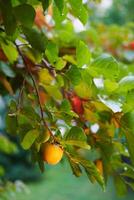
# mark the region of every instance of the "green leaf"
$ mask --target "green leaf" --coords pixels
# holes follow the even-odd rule
[[[78,1],[74,0],[69,0],[70,3],[73,11],[77,18],[78,17],[80,19],[83,24],[85,24],[86,23],[88,19],[88,15],[87,11],[82,2],[82,0],[76,0]]]
[[[131,131],[134,136],[134,111],[130,111],[132,112],[125,113],[121,119],[121,124],[126,130]]]
[[[8,154],[14,153],[18,150],[17,149],[16,145],[6,138],[5,136],[1,135],[0,136],[0,151]]]
[[[78,85],[80,83],[81,79],[81,74],[79,69],[74,65],[72,65],[66,73],[67,77],[69,78],[73,85]]]
[[[70,145],[78,147],[89,150],[91,149],[90,145],[86,144],[88,143],[84,141],[79,141],[76,139],[71,139],[61,142],[63,145]]]
[[[44,34],[40,32],[35,29],[26,28],[25,26],[25,28],[23,27],[24,34],[25,34],[27,39],[31,45],[34,49],[39,51],[40,52],[45,52],[45,49],[47,44],[47,40]]]
[[[65,67],[67,62],[61,58],[58,58],[56,64],[55,62],[54,66],[57,70],[61,70]]]
[[[103,190],[105,190],[105,184],[104,179],[93,162],[88,160],[82,159],[80,159],[80,162],[81,164],[84,168],[88,176],[89,178],[90,176],[90,181],[91,179],[90,175],[91,177],[92,175],[101,186],[102,186]]]
[[[71,110],[71,106],[70,102],[66,99],[63,99],[62,103],[61,104],[61,108],[60,106],[61,110],[62,111],[69,112]]]
[[[79,84],[74,87],[74,89],[76,93],[79,97],[87,99],[91,97],[92,93],[91,87],[86,83],[83,81],[82,80]],[[89,79],[90,81],[90,78]]]
[[[65,55],[64,54],[63,59],[70,63],[74,65],[78,65],[77,64],[76,60],[75,60],[73,55]]]
[[[129,168],[126,166],[126,170],[122,173],[121,172],[121,176],[128,177],[134,180],[134,169],[131,165]]]
[[[58,74],[57,73],[56,80],[57,84],[59,87],[63,87],[64,85],[64,79],[62,75]]]
[[[0,168],[0,176],[3,176],[5,173],[5,171],[3,167],[1,165]]]
[[[107,79],[105,80],[104,81],[104,86],[107,92],[111,92],[109,93],[113,92],[118,89],[118,83],[115,82],[108,79]]]
[[[58,100],[62,100],[62,96],[61,92],[60,92],[58,87],[55,85],[43,85],[48,94],[54,98],[54,99]]]
[[[93,181],[93,178],[101,185],[104,190],[105,188],[105,184],[104,179],[93,162],[88,160],[85,160],[84,158],[76,156],[72,156],[71,158],[73,161],[74,162],[81,165],[85,170],[90,181]]]
[[[114,180],[116,188],[117,194],[120,196],[124,196],[127,192],[127,187],[125,181],[122,179],[123,178],[118,175],[116,175],[115,177],[114,175]]]
[[[132,162],[132,163],[134,167],[134,134],[130,132],[126,131],[125,132],[125,133],[127,141],[128,150],[130,155],[130,158]]]
[[[65,5],[62,11],[62,15],[61,13],[56,5],[54,3],[53,8],[53,18],[55,22],[55,26],[57,27],[61,27],[62,25],[62,23],[61,22],[66,19],[66,17],[68,10],[66,6]]]
[[[123,109],[124,113],[132,111],[134,107],[134,90],[131,90],[131,91],[127,93],[125,101],[123,104]]]
[[[64,6],[64,0],[54,0],[55,3],[61,13],[62,13]]]
[[[22,3],[24,3],[28,0],[11,0],[12,6],[14,7]]]
[[[17,133],[17,126],[18,128],[17,119],[15,115],[12,116],[8,115],[6,117],[6,129],[9,134],[11,134],[16,135]]]
[[[90,150],[89,149],[91,148],[90,145],[87,144],[87,138],[82,128],[80,128],[75,126],[73,127],[72,127],[65,137],[65,141],[63,141],[63,144],[76,146],[82,148]]]
[[[47,11],[45,10],[49,7],[51,0],[41,0],[44,11]]]
[[[16,20],[14,14],[13,16],[13,11],[11,1],[9,0],[0,0],[0,5],[3,19],[4,23],[5,30],[8,35],[11,35],[15,32],[17,24],[16,25]]]
[[[30,132],[27,132],[23,139],[22,144],[21,142],[22,147],[26,150],[30,148],[35,141],[39,135],[39,131],[35,129],[32,130],[28,131]]]
[[[1,45],[2,48],[9,61],[12,63],[17,60],[18,56],[18,51],[17,51],[15,46],[10,42],[7,42],[7,44],[2,42]]]
[[[30,27],[32,26],[34,21],[35,15],[35,11],[33,7],[31,5],[27,4],[22,4],[20,5],[19,5],[15,7],[14,8],[14,13],[16,18],[23,26]]]
[[[24,124],[30,124],[30,120],[29,119],[26,115],[22,114],[18,114],[17,117],[18,122],[19,126],[20,126]]]
[[[76,49],[76,55],[77,63],[78,67],[83,67],[81,66],[88,65],[90,63],[91,55],[90,51],[89,51],[88,47],[83,41],[79,41],[78,45]]]
[[[39,74],[39,80],[41,85],[47,85],[51,84],[51,83],[53,79],[53,78],[50,74],[48,70],[45,68],[40,70],[38,76]]]
[[[126,182],[126,183],[130,188],[131,186],[131,188],[134,192],[134,183],[132,182]]]
[[[134,125],[133,127],[134,123],[134,111],[130,112],[129,112],[124,115],[121,119],[121,122],[122,130],[124,133],[126,137],[128,149],[130,156],[130,158],[132,162],[132,163],[134,167]]]
[[[13,78],[15,77],[15,73],[14,72],[8,65],[9,64],[5,64],[5,63],[1,61],[0,64],[0,71],[1,71],[7,76]]]
[[[118,92],[127,92],[133,89],[134,89],[134,76],[133,75],[129,75],[129,76],[124,77],[120,80],[119,85]]]
[[[57,61],[58,59],[58,52],[59,54],[58,46],[55,44],[51,42],[50,41],[47,45],[45,53],[50,63],[53,63]]]
[[[47,142],[49,140],[50,136],[50,134],[48,130],[42,130],[40,133],[40,134],[37,140],[37,143],[41,145],[43,143]]]
[[[12,99],[10,102],[9,109],[11,113],[15,113],[17,109],[17,105],[16,101]]]
[[[94,61],[89,68],[90,74],[94,77],[100,77],[102,74],[104,77],[105,78],[114,80],[118,76],[119,72],[119,67],[117,61],[111,56],[107,54],[102,54],[102,55],[95,59]]]
[[[39,167],[42,173],[43,173],[45,169],[44,164],[44,162],[41,155],[41,152],[39,152],[37,156],[37,159]]]
[[[87,139],[87,138],[82,128],[75,126],[73,126],[69,131],[66,136],[65,140],[73,140],[71,139],[82,141],[86,141]]]
[[[81,71],[82,81],[86,84],[91,88],[92,82],[92,78],[90,74],[88,69],[81,69]]]
[[[73,174],[77,177],[81,176],[82,172],[82,171],[79,165],[74,162],[70,159],[68,158],[70,164]]]
[[[61,104],[61,107],[60,108],[62,113],[65,114],[69,115],[69,116],[78,118],[79,117],[76,113],[71,110],[71,105],[69,101],[70,100],[64,99],[63,100]]]
[[[27,105],[23,107],[23,114],[28,118],[34,122],[36,121],[40,122],[40,118],[39,114],[37,114],[35,110],[32,106],[28,105]]]

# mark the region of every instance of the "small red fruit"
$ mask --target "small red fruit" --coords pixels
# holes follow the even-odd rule
[[[129,44],[129,48],[132,50],[134,50],[134,41],[131,41]]]
[[[73,111],[80,115],[82,115],[84,112],[83,103],[82,105],[82,100],[77,96],[73,96],[71,99],[72,107]]]

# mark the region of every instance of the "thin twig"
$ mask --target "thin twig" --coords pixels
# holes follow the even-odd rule
[[[18,104],[17,109],[20,110],[21,101],[23,93],[23,92],[25,85],[26,79],[24,77],[23,81],[22,86],[20,90],[18,100]]]
[[[25,57],[24,56],[20,50],[17,44],[15,42],[15,45],[17,49],[19,54],[22,58],[24,63],[27,68],[27,71],[33,82],[33,83],[37,96],[40,109],[41,117],[45,127],[46,127],[50,134],[53,139],[55,140],[55,138],[51,130],[44,119],[43,108],[42,110],[41,102],[39,94],[38,87],[34,78],[30,70],[29,69],[29,68],[26,61],[25,62]]]

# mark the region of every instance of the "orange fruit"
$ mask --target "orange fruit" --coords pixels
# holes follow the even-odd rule
[[[43,160],[49,164],[54,165],[55,165],[61,161],[63,154],[63,150],[58,146],[60,145],[55,144],[45,143],[43,149]]]
[[[96,163],[96,166],[102,176],[103,174],[103,164],[101,159],[97,159],[99,160],[96,160],[95,165]]]

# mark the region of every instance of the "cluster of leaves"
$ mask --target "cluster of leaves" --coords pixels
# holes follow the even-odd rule
[[[1,61],[0,62],[0,80],[5,89],[14,97],[9,106],[9,112],[7,116],[7,131],[14,135],[19,135],[20,141],[23,149],[31,149],[32,159],[35,163],[37,161],[42,172],[44,169],[44,163],[42,157],[42,150],[44,143],[48,142],[56,144],[63,148],[64,154],[68,160],[74,175],[78,177],[85,171],[90,181],[94,183],[96,181],[104,188],[109,175],[114,176],[115,184],[120,194],[124,194],[127,189],[127,185],[134,187],[133,181],[134,175],[134,138],[133,131],[134,113],[133,109],[134,105],[134,81],[133,68],[119,62],[109,54],[100,53],[99,51],[93,52],[89,50],[89,46],[81,39],[80,34],[76,34],[71,20],[73,15],[80,19],[82,23],[86,23],[88,18],[87,7],[88,4],[83,4],[81,0],[57,0],[51,1],[39,0],[11,0],[0,0],[1,21],[0,44]],[[48,14],[50,7],[51,2],[51,19],[54,25],[48,31],[48,22],[42,20],[43,13],[42,8],[38,13],[36,5],[42,4],[45,14]],[[131,160],[131,164],[122,163],[122,155]],[[129,182],[127,178],[132,178]]]

